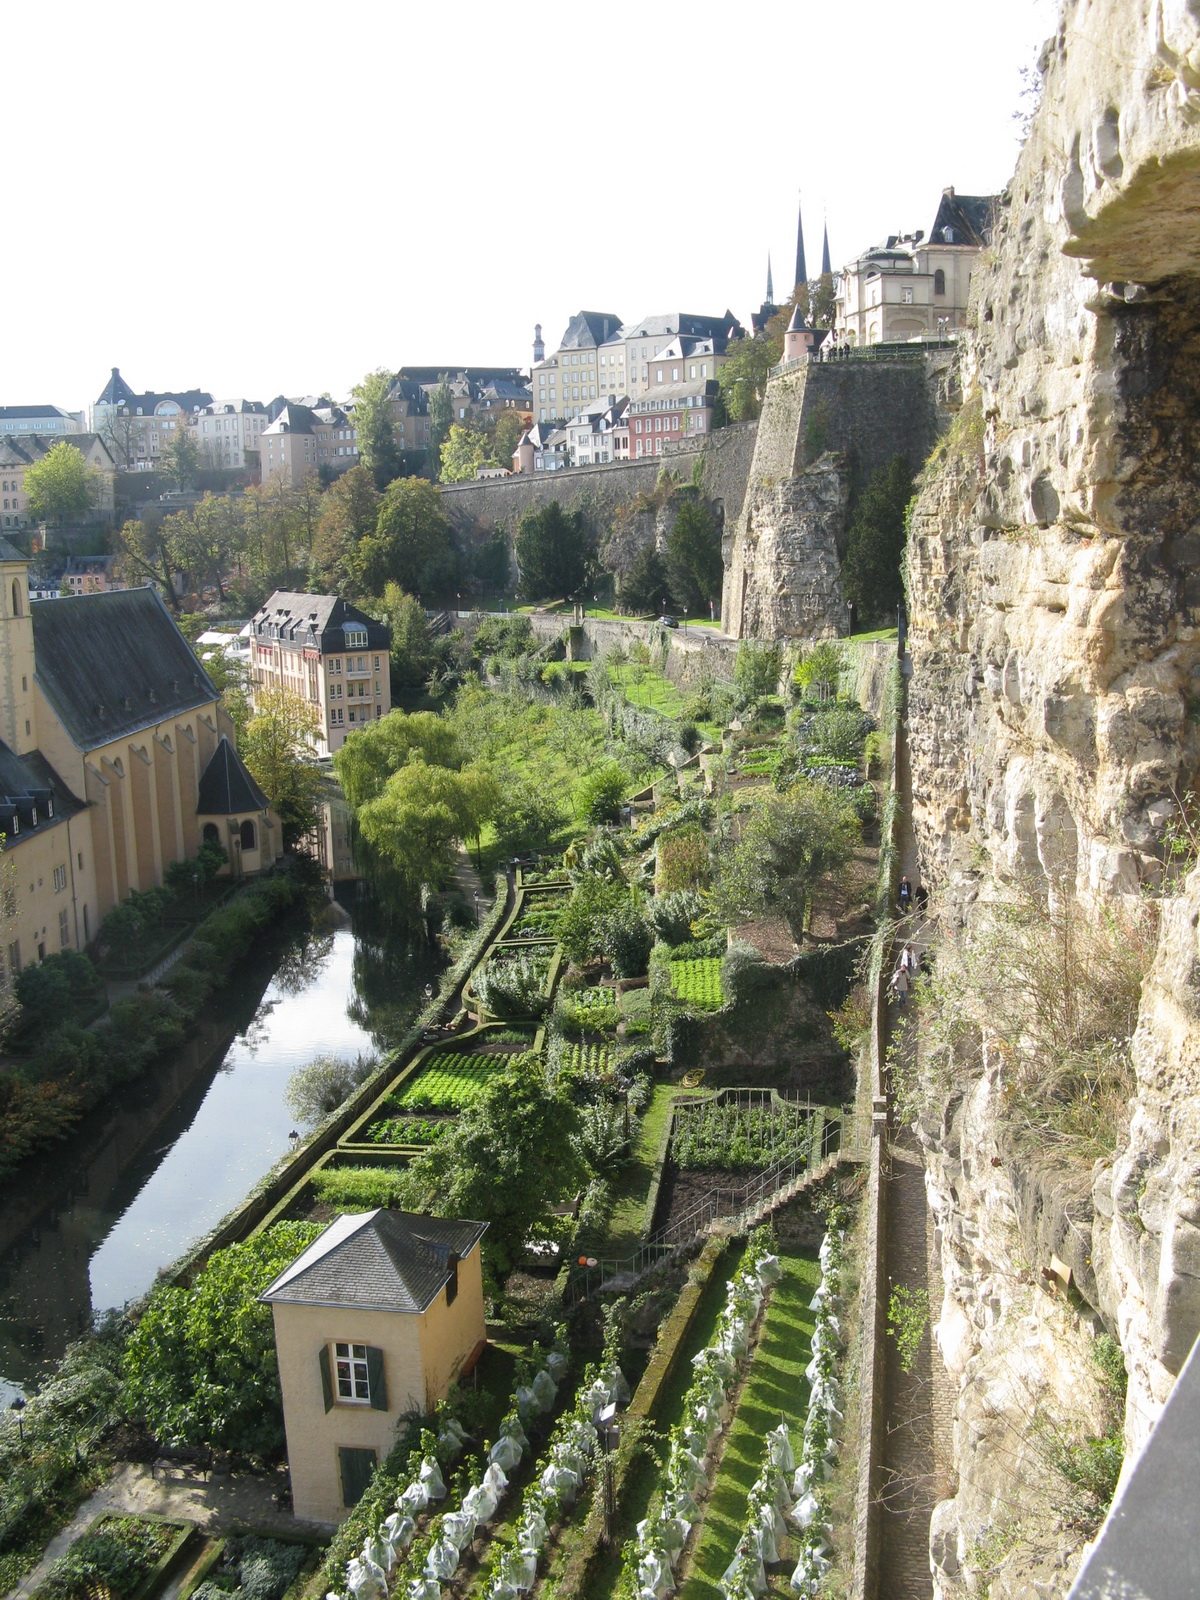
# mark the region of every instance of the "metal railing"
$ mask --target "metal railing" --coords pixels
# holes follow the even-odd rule
[[[779,1161],[735,1188],[714,1189],[694,1206],[645,1241],[631,1255],[621,1258],[598,1258],[594,1267],[589,1266],[581,1294],[608,1286],[629,1287],[647,1273],[695,1244],[697,1240],[719,1225],[736,1234],[755,1226],[767,1213],[802,1189],[820,1180],[842,1163],[866,1160],[871,1134],[850,1106],[835,1112],[797,1096],[793,1108],[810,1110],[818,1128],[806,1151]],[[793,1104],[774,1089],[722,1090],[722,1096],[746,1097],[749,1104],[778,1098],[792,1110]],[[685,1112],[699,1105],[712,1105],[714,1099],[682,1101],[677,1109]]]

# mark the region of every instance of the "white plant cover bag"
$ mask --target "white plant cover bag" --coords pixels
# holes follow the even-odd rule
[[[415,1524],[411,1518],[395,1510],[384,1520],[381,1531],[395,1554],[405,1552],[411,1544],[415,1533]]]
[[[357,1556],[349,1561],[347,1568],[347,1587],[356,1600],[374,1600],[387,1594],[386,1578],[382,1570],[372,1564],[365,1563]]]
[[[442,1519],[441,1536],[443,1540],[453,1545],[460,1553],[473,1539],[477,1524],[472,1514],[464,1510],[449,1513]]]
[[[792,1472],[796,1465],[787,1425],[782,1422],[767,1434],[768,1448],[768,1458],[772,1466],[786,1473]]]
[[[461,1558],[459,1550],[447,1540],[440,1539],[431,1546],[426,1559],[426,1572],[428,1576],[440,1580],[446,1580],[452,1577],[458,1566]]]
[[[427,1456],[423,1459],[419,1474],[419,1481],[424,1485],[431,1501],[438,1501],[446,1497],[447,1490],[440,1466],[434,1458]]]
[[[508,1436],[501,1436],[490,1448],[488,1456],[489,1463],[497,1466],[506,1472],[511,1471],[520,1464],[523,1454],[522,1448],[515,1438]]]
[[[557,1385],[548,1370],[542,1369],[534,1378],[532,1388],[535,1404],[540,1412],[545,1412],[553,1406],[557,1391]]]
[[[411,1581],[408,1590],[408,1600],[441,1600],[442,1590],[441,1585],[436,1579],[427,1576]]]

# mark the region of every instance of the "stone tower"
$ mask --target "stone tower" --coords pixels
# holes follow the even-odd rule
[[[16,755],[24,755],[35,749],[37,742],[33,713],[34,646],[28,587],[28,559],[7,540],[0,539],[0,737]]]
[[[544,360],[545,350],[541,324],[535,324],[533,347],[533,362],[535,366]]]

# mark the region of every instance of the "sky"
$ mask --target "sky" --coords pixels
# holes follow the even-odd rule
[[[6,7],[3,124],[14,172],[0,276],[10,314],[0,375],[0,405],[55,404],[76,411],[97,397],[115,363],[135,391],[205,388],[221,399],[328,392],[340,400],[366,371],[407,364],[529,366],[535,322],[551,352],[576,309],[611,311],[628,321],[671,310],[748,317],[764,297],[768,251],[778,300],[793,286],[797,203],[802,200],[809,273],[819,268],[822,224],[827,220],[835,268],[887,234],[929,228],[944,186],[972,195],[1000,191],[1015,165],[1022,74],[1055,24],[1056,0],[860,0],[848,11],[807,0],[742,0],[734,6],[645,0],[636,8],[438,4],[235,0],[219,8],[64,0],[56,6]]]

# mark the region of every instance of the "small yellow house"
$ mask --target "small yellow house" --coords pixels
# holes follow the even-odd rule
[[[486,1343],[480,1247],[487,1223],[381,1209],[336,1219],[261,1295],[273,1312],[295,1516],[322,1523],[340,1522],[361,1496],[375,1468],[392,1447],[401,1419],[430,1412],[457,1379],[470,1371]]]

